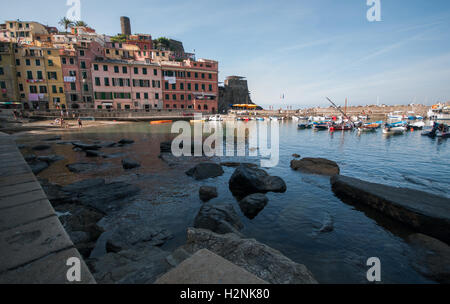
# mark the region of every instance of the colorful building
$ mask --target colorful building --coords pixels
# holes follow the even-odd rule
[[[137,61],[115,60],[99,60],[93,62],[91,71],[93,80],[95,108],[100,109],[114,109],[119,110],[142,109],[146,110],[153,109],[162,109],[163,105],[162,98],[161,67],[157,64]]]
[[[17,78],[17,72],[15,64],[15,51],[17,48],[17,44],[12,43],[8,42],[0,42],[0,105],[7,105],[16,106],[18,103],[20,106]]]
[[[171,61],[166,61],[161,63],[161,67],[163,74],[163,100],[165,109],[193,109],[197,111],[216,113],[218,109],[218,61],[201,59],[197,61],[185,60],[181,62]]]

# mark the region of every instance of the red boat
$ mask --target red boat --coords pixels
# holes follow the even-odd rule
[[[339,125],[334,125],[330,126],[329,130],[332,131],[342,131],[353,130],[353,126],[348,124],[341,124]]]

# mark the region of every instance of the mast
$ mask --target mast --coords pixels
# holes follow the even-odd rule
[[[337,106],[330,98],[326,97],[327,99],[332,105],[333,106],[342,114],[343,114],[344,117],[347,118],[352,125],[353,127],[354,125],[354,124],[351,120],[346,114],[346,113],[343,112],[340,107]]]

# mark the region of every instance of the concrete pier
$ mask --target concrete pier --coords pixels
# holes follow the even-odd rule
[[[22,156],[16,145],[15,141],[8,135],[0,132],[0,267],[0,284],[35,284],[96,283],[78,251],[74,246],[36,178]],[[72,257],[78,258],[80,262],[80,281],[68,282],[67,273],[74,264],[66,265],[67,260]]]

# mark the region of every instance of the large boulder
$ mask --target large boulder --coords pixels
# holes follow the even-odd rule
[[[249,167],[250,166],[240,165],[234,172],[229,181],[229,187],[233,194],[239,196],[245,196],[249,194],[257,193],[278,192],[284,193],[287,188],[285,182],[279,177],[275,176],[271,176],[265,171],[261,169]]]
[[[255,218],[265,207],[267,204],[269,200],[266,195],[265,195],[261,193],[256,193],[247,196],[239,202],[239,205],[241,209],[245,216],[251,219]]]
[[[232,233],[223,235],[202,229],[188,228],[187,233],[187,242],[182,248],[187,252],[192,254],[202,249],[207,249],[222,257],[262,279],[273,284],[313,284],[317,283],[310,271],[304,265],[296,263],[291,260],[278,251],[253,239],[246,239]]]
[[[303,158],[299,160],[296,159],[291,161],[291,168],[295,170],[303,171],[303,172],[316,174],[332,176],[340,174],[340,169],[336,162],[327,159],[321,158]]]
[[[122,163],[123,168],[127,170],[136,168],[141,166],[140,163],[134,160],[130,159],[124,159],[123,158]]]
[[[409,226],[418,232],[432,236],[450,244],[450,203],[450,198],[442,197],[426,192],[405,188],[394,187],[380,184],[372,183],[349,177],[337,175],[331,178],[332,189],[336,195],[345,201],[351,203],[358,203],[368,205],[390,217],[404,224]]]
[[[99,258],[88,260],[87,262],[97,283],[104,284],[152,284],[160,276],[168,271],[172,267],[167,263],[166,258],[169,254],[169,252],[164,251],[157,247],[150,246],[144,248],[130,249],[124,250],[118,253],[111,252]]]
[[[199,196],[202,201],[205,202],[209,201],[214,198],[218,197],[217,187],[207,186],[201,186],[199,190]]]
[[[408,237],[409,244],[413,247],[415,257],[411,259],[413,267],[419,272],[425,276],[441,283],[448,284],[450,283],[450,247],[446,244],[438,240],[423,234],[413,234]]]
[[[239,230],[243,229],[243,225],[240,220],[238,215],[234,209],[232,204],[220,204],[216,205],[205,204],[201,208],[194,221],[194,227],[199,228],[207,229],[221,234],[231,233],[235,233],[239,234]]]
[[[186,170],[186,175],[194,177],[197,180],[203,180],[205,179],[217,177],[223,175],[224,172],[221,165],[214,163],[205,162],[199,164],[187,171]]]

